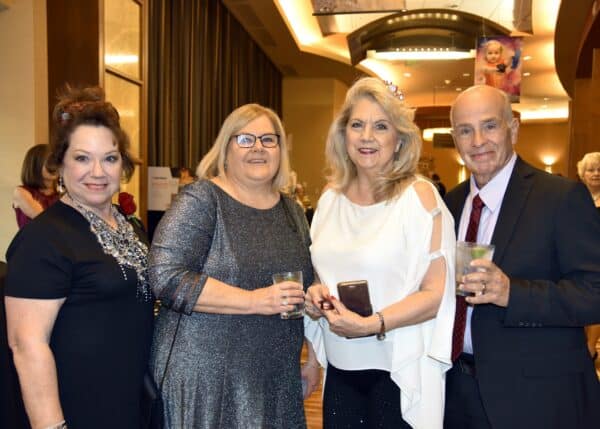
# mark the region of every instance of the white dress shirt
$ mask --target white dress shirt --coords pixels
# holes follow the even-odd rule
[[[466,199],[460,220],[458,235],[458,240],[464,241],[468,227],[472,208],[472,200],[478,193],[485,205],[482,210],[477,236],[477,243],[490,244],[497,221],[501,206],[517,157],[516,153],[514,153],[509,161],[483,188],[479,189],[472,174],[470,178],[470,192]],[[463,350],[466,353],[473,354],[473,349],[471,331],[471,319],[473,310],[473,306],[469,305],[467,308],[467,317]]]

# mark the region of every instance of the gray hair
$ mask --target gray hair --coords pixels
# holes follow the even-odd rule
[[[579,176],[581,180],[585,180],[583,178],[585,171],[590,164],[600,164],[600,152],[591,152],[586,154],[585,154],[583,158],[577,163],[577,171]]]

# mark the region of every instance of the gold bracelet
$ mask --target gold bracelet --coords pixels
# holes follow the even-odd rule
[[[380,322],[380,330],[378,334],[376,336],[377,340],[383,341],[386,337],[386,331],[384,318],[381,312],[377,312],[375,313],[378,317]]]

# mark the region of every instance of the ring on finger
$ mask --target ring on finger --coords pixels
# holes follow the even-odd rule
[[[483,279],[481,282],[482,284],[482,288],[481,293],[484,294],[486,290],[486,283]]]
[[[287,306],[288,304],[287,299],[285,298],[283,298],[282,303],[283,306]]]

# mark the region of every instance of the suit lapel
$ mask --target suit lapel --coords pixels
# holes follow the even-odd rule
[[[491,242],[496,246],[493,259],[496,265],[501,266],[502,260],[520,216],[522,212],[533,183],[533,175],[535,171],[519,157],[516,162],[501,205],[500,211]]]

